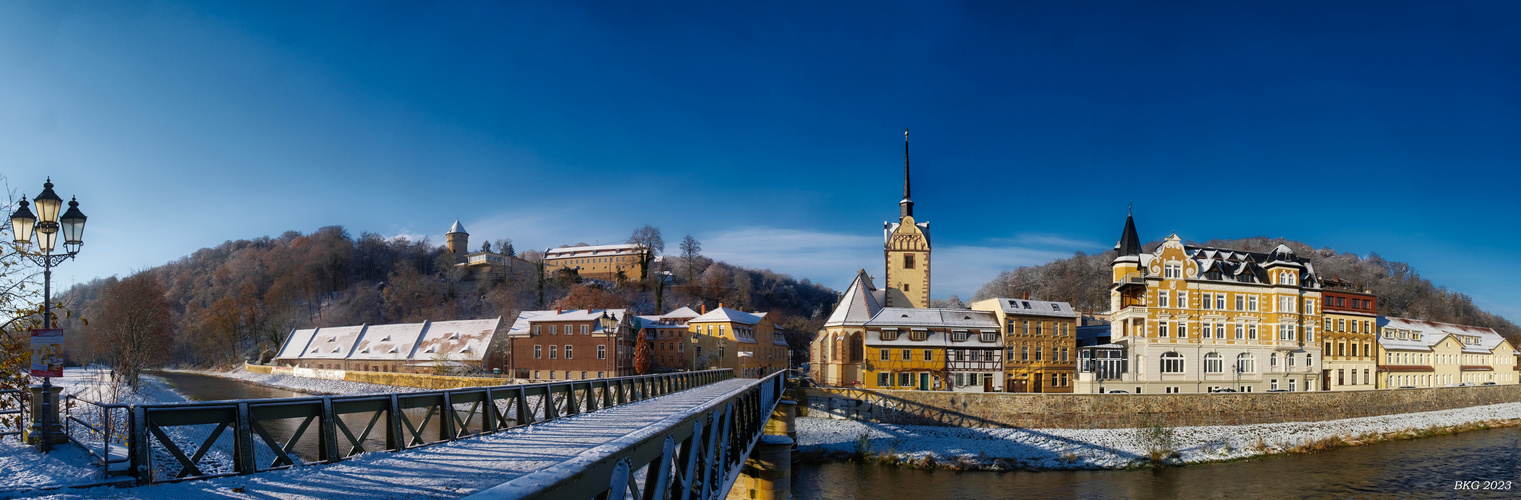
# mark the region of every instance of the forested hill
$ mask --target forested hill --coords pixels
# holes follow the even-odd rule
[[[1386,260],[1374,253],[1364,257],[1327,248],[1315,249],[1303,242],[1256,237],[1247,239],[1192,242],[1186,244],[1267,253],[1280,244],[1286,244],[1299,255],[1310,259],[1323,279],[1337,278],[1365,287],[1378,296],[1378,313],[1382,315],[1491,327],[1514,343],[1521,339],[1521,328],[1501,316],[1484,311],[1474,305],[1469,296],[1434,285],[1406,263]],[[1030,297],[1045,300],[1066,301],[1082,311],[1103,311],[1109,309],[1110,264],[1117,254],[1111,250],[1093,256],[1079,252],[1072,257],[1037,266],[1031,266],[1003,272],[979,289],[973,300],[995,297],[1017,297],[1028,291]],[[1154,241],[1143,246],[1145,251],[1153,251],[1162,242]]]
[[[474,279],[455,267],[442,245],[365,233],[354,239],[343,227],[329,226],[308,235],[293,231],[274,237],[229,241],[143,272],[162,288],[172,325],[163,362],[207,365],[236,362],[275,348],[292,328],[496,317],[512,322],[518,312],[540,306],[539,286],[535,279],[497,280]],[[837,293],[827,287],[765,270],[747,269],[711,260],[694,251],[681,256],[665,256],[662,265],[673,273],[674,286],[665,286],[657,300],[651,281],[604,283],[561,275],[545,281],[543,307],[630,307],[640,314],[653,313],[658,300],[666,311],[682,306],[726,306],[773,313],[779,326],[810,333],[817,330],[833,305]],[[110,277],[75,286],[57,298],[86,319],[100,317],[111,304],[101,299],[104,291],[124,281]],[[99,323],[64,322],[68,352],[72,362],[96,361],[105,355]],[[646,227],[642,237],[659,239],[658,229]],[[536,262],[540,255],[530,251],[517,257]],[[510,240],[498,240],[494,247],[511,249]],[[119,293],[104,296],[126,301]]]

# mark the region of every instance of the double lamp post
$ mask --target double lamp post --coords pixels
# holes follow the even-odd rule
[[[18,253],[44,269],[44,291],[42,317],[43,329],[55,328],[56,324],[52,319],[50,291],[51,268],[75,256],[82,245],[82,238],[86,217],[78,208],[78,201],[70,200],[67,211],[60,215],[63,201],[53,190],[53,185],[49,177],[42,192],[32,201],[38,213],[31,212],[24,195],[17,210],[10,218]],[[44,375],[38,414],[40,418],[33,434],[39,441],[41,451],[46,452],[51,450],[53,442],[53,426],[56,418],[50,378]],[[54,253],[60,234],[63,239],[63,253]]]

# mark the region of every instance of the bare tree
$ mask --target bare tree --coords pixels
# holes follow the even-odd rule
[[[123,378],[136,392],[139,387],[139,375],[144,368],[162,359],[163,352],[168,347],[172,328],[170,306],[165,297],[164,287],[156,275],[148,272],[140,272],[114,284],[102,292],[98,325],[103,331],[112,364],[117,376]]]
[[[635,230],[626,242],[643,246],[643,253],[641,257],[641,271],[640,280],[647,279],[650,266],[656,254],[663,252],[664,246],[663,238],[659,229],[651,225],[646,225]]]
[[[702,248],[700,242],[691,235],[686,235],[683,239],[680,245],[681,254],[687,268],[688,273],[688,283],[691,284],[696,281],[695,262],[700,253]]]

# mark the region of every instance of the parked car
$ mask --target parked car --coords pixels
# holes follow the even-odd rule
[[[1111,390],[1107,392],[1110,394],[1129,394],[1129,392],[1125,390]]]
[[[1417,387],[1413,386],[1402,386],[1398,388],[1401,389],[1414,389]]]
[[[1265,391],[1271,393],[1275,393],[1290,392],[1290,391],[1282,389],[1275,389],[1271,390]]]
[[[1475,385],[1471,382],[1463,382],[1457,385],[1460,387],[1470,387]]]
[[[1234,389],[1230,388],[1220,388],[1210,391],[1216,393],[1232,393],[1239,392]]]
[[[1479,385],[1483,385],[1488,386],[1492,385],[1496,385],[1496,383],[1494,382],[1485,382]]]

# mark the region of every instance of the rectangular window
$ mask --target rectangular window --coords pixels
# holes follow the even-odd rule
[[[1168,337],[1169,324],[1166,320],[1159,323],[1158,333],[1159,337],[1164,338]]]
[[[1043,349],[1038,347],[1035,351],[1035,361],[1038,362],[1043,361]]]
[[[929,333],[927,330],[912,330],[909,336],[911,341],[923,341],[927,340]]]
[[[1213,329],[1211,323],[1205,321],[1202,325],[1201,337],[1207,339],[1212,338],[1213,334]]]
[[[1244,338],[1244,329],[1242,324],[1238,323],[1234,325],[1235,334],[1234,339],[1240,340]]]
[[[1248,311],[1258,311],[1257,302],[1257,297],[1254,295],[1248,297]]]
[[[551,345],[549,348],[549,359],[556,359],[557,355],[557,346]]]
[[[564,359],[573,359],[573,345],[565,345],[564,350]]]
[[[533,334],[536,335],[540,335],[541,331],[542,325],[534,325],[533,330]]]
[[[956,373],[955,378],[955,385],[959,387],[968,385],[965,382],[965,374],[961,373]]]
[[[1043,328],[1044,322],[1038,320],[1035,324],[1035,335],[1040,336],[1038,335],[1043,335]]]
[[[1029,320],[1022,321],[1021,334],[1028,335],[1030,330],[1029,325]]]
[[[902,349],[901,356],[902,361],[911,361],[911,349]]]
[[[915,265],[914,255],[909,255],[904,255],[903,261],[903,265],[904,269],[913,269]]]
[[[889,355],[890,349],[884,348],[879,349],[879,361],[889,361]]]
[[[908,387],[912,386],[912,373],[898,373],[898,386],[903,387]]]
[[[923,361],[933,361],[933,350],[927,349],[923,351]]]
[[[536,345],[534,347],[534,359],[541,359],[542,355],[542,346]]]
[[[590,325],[581,325],[581,334],[586,335],[590,333]]]
[[[891,373],[879,373],[877,382],[879,387],[891,387]]]
[[[1029,347],[1022,347],[1021,350],[1020,361],[1029,361]]]
[[[1158,291],[1158,304],[1163,307],[1166,307],[1170,305],[1169,294],[1167,291]]]
[[[1235,297],[1235,310],[1239,311],[1244,310],[1244,299],[1245,299],[1244,295],[1236,294]]]
[[[1216,309],[1223,310],[1226,306],[1226,296],[1224,293],[1216,294]]]
[[[606,359],[606,345],[597,345],[597,359]]]
[[[981,338],[982,342],[988,343],[997,342],[997,333],[993,331],[985,331],[981,333]]]
[[[1179,322],[1177,330],[1177,338],[1187,338],[1187,327],[1186,322]]]
[[[1061,361],[1066,363],[1069,359],[1068,355],[1069,351],[1067,347],[1063,347],[1061,351]]]
[[[1278,390],[1278,380],[1276,379],[1271,379],[1270,382],[1270,390]]]
[[[1177,308],[1184,309],[1188,308],[1187,297],[1187,292],[1183,291],[1179,291],[1177,298]]]
[[[966,341],[969,335],[969,332],[964,330],[954,330],[952,333],[952,341],[959,342]]]
[[[549,328],[549,334],[552,335],[556,335],[557,333],[557,325],[550,325]]]
[[[1202,309],[1211,309],[1213,302],[1213,294],[1208,293],[1204,293],[1202,296],[1201,305]]]
[[[1248,339],[1252,340],[1256,340],[1258,337],[1257,326],[1256,324],[1248,325]]]

